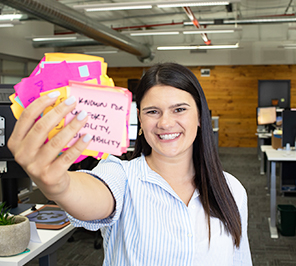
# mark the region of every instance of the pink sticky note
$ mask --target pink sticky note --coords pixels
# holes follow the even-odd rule
[[[50,90],[68,85],[69,81],[72,77],[72,74],[69,68],[67,63],[64,61],[63,62],[55,64],[44,64],[44,66],[41,70],[42,79],[43,85],[40,91],[41,92],[47,91]]]
[[[77,114],[84,109],[88,114],[88,120],[86,124],[70,142],[68,146],[74,145],[78,138],[87,133],[92,134],[92,140],[87,149],[117,155],[122,155],[121,146],[122,138],[124,133],[126,122],[126,115],[129,108],[128,104],[130,100],[127,95],[123,93],[105,90],[87,88],[77,84],[71,84],[70,89],[70,94],[76,97],[77,101],[76,108],[69,114],[65,117],[65,124],[68,124],[73,118]]]
[[[15,90],[18,95],[19,98],[25,108],[36,99],[39,97],[40,93],[39,90],[40,92],[39,84],[41,84],[42,80],[38,77],[39,75],[35,76],[29,77],[28,78],[24,78],[17,84],[14,87]]]
[[[68,83],[72,76],[66,62],[54,64],[48,64],[44,66],[41,70],[41,72],[37,75],[22,79],[22,81],[14,86],[15,89],[19,97],[25,108],[36,99],[40,97],[40,93],[68,85]]]
[[[99,79],[99,78],[101,74],[101,62],[99,61],[96,61],[92,62],[69,62],[67,63],[70,70],[74,78],[74,80],[79,81],[83,81],[95,78]]]

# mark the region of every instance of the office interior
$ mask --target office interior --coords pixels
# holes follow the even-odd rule
[[[187,66],[197,77],[205,93],[213,121],[213,128],[219,153],[224,169],[237,177],[246,188],[249,198],[249,240],[254,265],[296,265],[296,235],[285,236],[276,228],[277,237],[272,236],[269,218],[274,215],[277,220],[278,210],[271,212],[273,198],[277,205],[296,205],[296,134],[295,130],[296,96],[296,30],[295,1],[285,0],[236,0],[221,4],[198,6],[199,1],[186,1],[187,6],[176,0],[169,1],[176,5],[169,7],[164,6],[168,1],[92,1],[75,1],[71,0],[49,1],[32,0],[25,4],[18,0],[9,1],[0,0],[0,107],[6,101],[14,85],[30,75],[45,53],[55,52],[88,54],[103,57],[108,66],[107,73],[114,81],[115,85],[134,90],[137,82],[150,66],[159,62],[176,62]],[[96,232],[87,232],[83,230],[75,230],[72,238],[57,249],[57,257],[58,265],[97,265],[102,263],[103,255],[100,235]],[[25,175],[22,170],[12,167],[17,170],[12,174],[16,180],[19,204],[44,204],[48,201],[39,190]],[[274,154],[264,149],[274,150],[280,149],[285,160],[271,159]],[[97,162],[91,159],[82,165],[74,165],[73,169],[84,167],[93,167]],[[268,121],[260,122],[260,107],[264,114]],[[24,265],[39,265],[38,259],[33,259]],[[275,179],[271,179],[272,173],[271,162],[275,162]],[[127,7],[136,4],[141,5],[129,11]],[[19,15],[19,18],[4,17],[9,15]],[[143,9],[144,4],[152,6],[148,9]],[[0,167],[2,171],[5,166],[1,160]],[[5,144],[0,149],[3,155]],[[1,200],[3,196],[3,188],[0,192]],[[94,247],[97,240],[101,244]]]

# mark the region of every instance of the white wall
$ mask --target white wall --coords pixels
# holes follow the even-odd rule
[[[35,35],[53,35],[54,31],[54,27],[51,23],[36,21],[28,21],[21,25],[17,25],[12,28],[0,28],[0,53],[17,56],[40,60],[43,56],[44,52],[50,52],[54,50],[51,48],[39,48],[37,49],[33,48],[31,40],[26,39],[27,37],[31,37]]]

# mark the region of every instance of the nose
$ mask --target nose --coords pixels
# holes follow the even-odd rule
[[[172,115],[168,113],[164,112],[159,118],[158,122],[157,124],[158,128],[163,129],[168,129],[174,126],[175,122],[175,121]]]

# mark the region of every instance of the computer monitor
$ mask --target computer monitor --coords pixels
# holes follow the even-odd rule
[[[257,107],[257,125],[268,125],[272,124],[276,122],[276,107]]]
[[[283,133],[282,134],[282,146],[285,147],[288,142],[290,145],[291,146],[295,146],[296,134],[296,110],[284,110],[282,114],[282,129]]]
[[[19,184],[18,180],[24,178],[28,178],[28,176],[22,168],[16,163],[12,154],[8,148],[7,145],[8,140],[13,130],[16,120],[12,112],[10,107],[11,103],[8,97],[14,92],[13,85],[7,85],[1,84],[0,89],[0,160],[1,168],[0,172],[2,192],[2,201],[7,203],[5,204],[13,208],[18,207],[18,200]]]
[[[137,137],[138,131],[138,126],[137,109],[136,102],[133,101],[131,104],[130,116],[129,125],[129,131],[128,133],[130,142],[130,146],[133,146]]]

